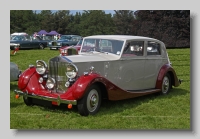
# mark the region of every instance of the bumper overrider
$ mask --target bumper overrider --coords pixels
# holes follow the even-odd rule
[[[75,100],[71,100],[61,99],[59,95],[58,94],[57,98],[55,97],[45,96],[37,95],[33,93],[31,93],[31,94],[27,92],[23,92],[19,90],[14,90],[15,94],[21,96],[25,97],[23,98],[29,98],[27,97],[34,98],[44,100],[54,102],[56,102],[58,106],[62,103],[63,104],[68,104],[77,105],[77,101]]]

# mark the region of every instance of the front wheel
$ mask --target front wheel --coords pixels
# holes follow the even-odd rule
[[[161,94],[165,94],[164,95],[168,94],[171,88],[171,79],[169,74],[167,73],[164,77],[162,83],[162,84]]]
[[[101,93],[99,87],[97,85],[93,85],[89,87],[86,92],[82,99],[81,98],[78,102],[78,110],[80,114],[80,115],[84,116],[88,116],[89,114],[93,115],[97,113],[99,110],[101,104],[102,96],[101,98]]]

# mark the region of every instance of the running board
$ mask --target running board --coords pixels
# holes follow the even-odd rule
[[[109,100],[119,100],[133,98],[146,95],[156,93],[161,91],[161,89],[147,89],[149,90],[145,89],[147,90],[131,90],[111,91],[108,93]]]
[[[147,93],[151,93],[160,92],[162,90],[160,89],[148,89],[144,90],[125,90],[129,93],[142,93],[146,94]]]

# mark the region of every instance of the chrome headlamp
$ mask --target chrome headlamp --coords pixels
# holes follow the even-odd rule
[[[66,76],[71,79],[76,77],[78,72],[78,68],[73,64],[71,64],[67,65],[67,67]]]
[[[47,65],[44,61],[40,60],[37,60],[36,63],[36,72],[41,75],[45,73],[47,69]]]
[[[46,82],[46,87],[49,89],[53,89],[55,85],[55,79],[52,78],[48,78]]]

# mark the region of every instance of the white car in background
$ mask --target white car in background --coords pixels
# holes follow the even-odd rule
[[[17,81],[18,80],[20,73],[21,75],[21,70],[19,70],[18,65],[12,62],[10,62],[10,81]]]

